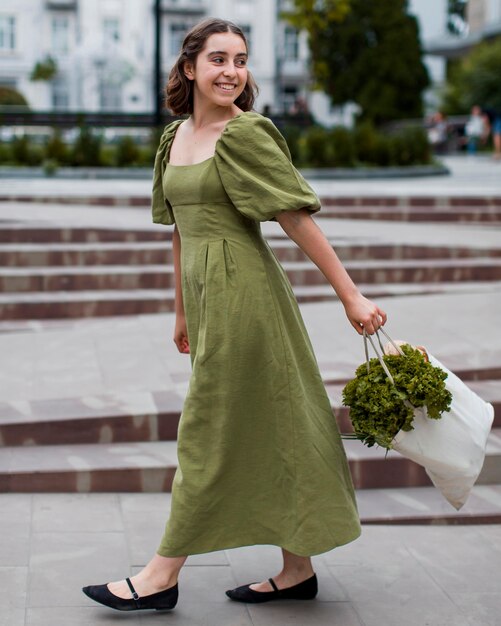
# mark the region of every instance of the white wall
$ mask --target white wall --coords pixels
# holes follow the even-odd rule
[[[420,28],[420,33],[423,46],[429,41],[435,41],[447,35],[447,0],[410,0],[409,5],[409,13],[413,14],[418,20]],[[441,84],[445,78],[445,74],[446,64],[444,60],[437,57],[425,56],[424,61],[430,74],[430,77],[433,83]]]
[[[447,36],[447,0],[410,0],[409,5],[409,13],[415,15],[418,20],[420,28],[420,34],[423,47],[430,41],[436,41]],[[434,110],[439,106],[441,99],[441,93],[446,77],[446,60],[441,57],[425,55],[423,60],[428,70],[432,85],[427,91],[424,96],[425,102],[425,107],[429,113]]]
[[[487,17],[488,23],[492,23],[501,22],[501,0],[488,0],[487,13]]]

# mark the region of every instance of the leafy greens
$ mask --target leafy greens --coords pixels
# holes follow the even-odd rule
[[[369,373],[365,362],[357,368],[354,379],[347,383],[343,390],[343,404],[350,407],[350,418],[357,438],[370,447],[377,444],[390,450],[395,435],[401,430],[408,431],[413,429],[414,408],[425,407],[428,417],[432,419],[439,419],[443,412],[450,409],[452,395],[445,387],[446,372],[430,364],[419,350],[405,343],[401,348],[405,356],[395,355],[384,355],[384,361],[394,378],[395,386],[391,383],[377,358],[369,359]]]

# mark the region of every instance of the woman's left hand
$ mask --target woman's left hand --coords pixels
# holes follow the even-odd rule
[[[344,304],[346,314],[351,324],[359,334],[363,334],[364,328],[368,334],[374,334],[380,327],[386,323],[387,319],[386,313],[374,303],[359,293]]]

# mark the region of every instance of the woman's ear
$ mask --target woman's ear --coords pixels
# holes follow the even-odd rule
[[[183,68],[183,72],[186,77],[190,80],[194,80],[194,67],[192,62],[188,61],[187,60],[184,64]]]

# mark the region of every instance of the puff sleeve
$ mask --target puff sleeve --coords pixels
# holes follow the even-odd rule
[[[292,164],[289,150],[286,141],[274,124],[267,118],[255,112],[246,112],[236,117],[228,123],[216,146],[215,159],[219,174],[226,192],[239,212],[251,219],[258,221],[274,220],[276,215],[284,211],[292,211],[305,208],[312,212],[318,211],[321,207],[318,197],[303,177]]]
[[[175,223],[173,212],[170,204],[164,194],[163,180],[166,163],[167,162],[171,144],[177,128],[182,120],[178,120],[166,126],[160,140],[158,149],[155,158],[153,174],[152,205],[152,222],[167,225],[171,225]]]

